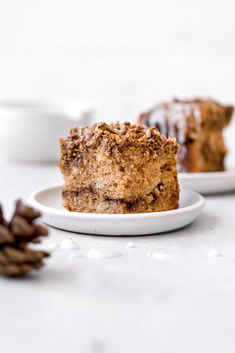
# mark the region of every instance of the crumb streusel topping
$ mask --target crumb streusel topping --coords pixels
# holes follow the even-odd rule
[[[167,145],[170,145],[176,152],[178,147],[178,146],[175,138],[165,138],[156,128],[144,126],[140,124],[133,125],[128,122],[112,124],[108,124],[103,122],[99,122],[91,126],[85,125],[81,127],[77,127],[70,130],[69,136],[65,139],[61,139],[60,141],[62,153],[62,160],[67,164],[74,160],[75,157],[78,161],[78,155],[89,148],[95,148],[101,145],[104,147],[105,153],[111,153],[115,150],[121,152],[122,148],[132,145],[135,145],[139,147],[148,146],[148,150],[156,151],[163,148]]]

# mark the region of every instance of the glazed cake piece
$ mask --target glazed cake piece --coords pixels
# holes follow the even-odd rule
[[[156,129],[128,123],[109,125],[105,123],[98,123],[90,127],[86,126],[71,129],[69,136],[65,139],[61,139],[61,157],[59,163],[65,182],[62,195],[65,208],[71,211],[99,213],[136,213],[172,210],[178,207],[179,190],[177,178],[176,163],[176,157],[178,146],[175,139],[168,139],[161,135]]]
[[[179,171],[184,172],[200,172],[221,171],[225,170],[224,161],[227,151],[223,136],[223,130],[229,123],[232,117],[234,107],[221,105],[217,102],[210,99],[179,100],[175,99],[169,102],[161,104],[146,112],[140,115],[138,122],[147,126],[155,126],[161,133],[167,137],[176,137],[180,147],[178,155],[178,161]]]

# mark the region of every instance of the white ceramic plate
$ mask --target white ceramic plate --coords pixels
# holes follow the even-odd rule
[[[226,192],[230,191],[235,190],[235,169],[225,171],[221,172],[196,173],[179,173],[179,181],[182,188],[190,189],[203,194],[212,194]]]
[[[142,235],[153,234],[175,230],[185,226],[193,222],[202,211],[205,201],[202,196],[192,191],[186,190],[181,190],[180,203],[180,208],[176,210],[170,211],[150,213],[132,214],[99,214],[71,212],[63,208],[61,197],[62,186],[56,186],[50,188],[42,189],[33,193],[29,198],[29,203],[42,213],[44,222],[52,226],[68,231],[90,234],[103,235],[124,235],[128,236],[133,235]]]

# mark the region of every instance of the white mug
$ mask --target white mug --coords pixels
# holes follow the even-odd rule
[[[70,128],[87,123],[91,123],[93,116],[93,110],[90,104],[86,102],[73,101],[61,102],[38,102],[17,100],[19,101],[10,101],[0,102],[0,154],[9,158],[22,161],[33,162],[48,162],[57,160],[59,156],[59,138],[67,135]]]

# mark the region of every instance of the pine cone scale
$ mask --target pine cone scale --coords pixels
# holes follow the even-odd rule
[[[41,216],[40,212],[37,211],[30,207],[28,207],[23,204],[21,200],[17,200],[16,203],[15,214],[13,215],[17,215],[20,216],[25,219],[31,222],[37,218],[38,218]]]
[[[25,219],[20,216],[16,215],[13,219],[11,223],[11,229],[13,233],[17,236],[20,236],[26,238],[32,236],[34,233],[34,227],[30,224]]]
[[[14,237],[10,230],[5,226],[0,224],[0,245],[3,244],[12,243],[14,241]]]
[[[4,251],[0,251],[0,265],[4,265],[8,264],[8,260],[7,256],[2,252]]]

